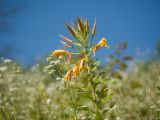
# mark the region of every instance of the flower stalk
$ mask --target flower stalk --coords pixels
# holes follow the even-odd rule
[[[94,37],[96,30],[96,19],[94,22],[92,30],[90,32],[89,24],[87,20],[82,20],[84,19],[77,18],[77,21],[71,26],[68,25],[70,24],[66,24],[66,26],[70,33],[72,37],[76,39],[76,41],[74,41],[68,38],[61,35],[60,36],[62,39],[66,41],[66,42],[61,41],[62,44],[69,48],[75,49],[77,51],[75,52],[71,52],[64,50],[56,50],[50,55],[53,56],[57,57],[60,55],[65,55],[67,56],[67,60],[68,66],[66,69],[66,73],[64,76],[64,81],[66,88],[67,93],[70,98],[70,100],[72,104],[72,108],[74,109],[75,119],[76,120],[78,119],[77,114],[78,110],[73,100],[73,97],[70,92],[72,85],[69,83],[79,78],[82,79],[81,76],[81,75],[86,74],[88,79],[86,80],[87,84],[86,88],[90,88],[90,92],[88,92],[92,94],[88,95],[92,97],[89,99],[93,102],[93,106],[95,116],[94,120],[102,120],[102,115],[101,111],[102,109],[100,106],[100,101],[101,99],[97,93],[97,85],[95,80],[94,77],[96,69],[93,69],[93,67],[96,62],[93,58],[92,60],[92,53],[93,53],[95,57],[95,53],[100,47],[104,47],[109,48],[106,38],[102,38],[98,43],[94,45],[94,44],[92,41]],[[75,56],[76,59],[71,59],[74,58],[72,55]]]

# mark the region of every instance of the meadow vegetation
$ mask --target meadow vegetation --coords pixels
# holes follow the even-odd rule
[[[24,68],[16,63],[15,61],[1,57],[0,62],[0,120],[160,120],[160,48],[157,43],[157,50],[156,54],[148,57],[148,60],[136,60],[129,56],[124,54],[124,52],[127,48],[127,42],[122,42],[114,46],[114,53],[112,54],[106,55],[108,61],[106,65],[100,63],[100,60],[96,60],[96,51],[102,48],[110,51],[107,38],[100,39],[99,43],[94,43],[94,38],[96,30],[96,20],[95,20],[92,28],[86,19],[77,18],[77,20],[70,27],[67,23],[66,25],[73,39],[60,35],[62,39],[61,43],[68,49],[62,49],[56,50],[50,53],[45,62],[38,62],[30,68]]]

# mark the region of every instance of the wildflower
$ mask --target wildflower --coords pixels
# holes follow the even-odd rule
[[[72,68],[73,72],[73,76],[75,76],[79,75],[79,65],[76,65]]]
[[[65,50],[54,50],[56,51],[52,52],[50,56],[60,57],[58,56],[62,55],[66,55],[67,57],[67,63],[70,63],[71,59],[71,53]]]
[[[84,69],[84,65],[85,63],[84,59],[81,59],[79,66],[79,71],[82,71]]]
[[[64,77],[64,80],[65,82],[71,80],[73,71],[72,70],[71,68],[69,71],[68,69],[68,71]]]
[[[105,47],[109,48],[108,44],[107,46],[107,42],[106,38],[102,38],[95,46],[93,49],[94,57],[95,55],[95,53],[98,48],[99,50],[99,47]]]
[[[94,24],[92,30],[92,36],[94,36],[96,28],[96,20],[95,18]]]

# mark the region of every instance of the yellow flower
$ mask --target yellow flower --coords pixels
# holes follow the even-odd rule
[[[79,66],[79,71],[82,71],[84,68],[85,60],[83,59],[81,59]]]
[[[79,65],[75,65],[72,69],[73,73],[73,76],[75,76],[79,75]]]
[[[54,50],[56,51],[52,52],[50,56],[60,57],[58,56],[62,55],[66,55],[67,57],[67,63],[70,63],[71,61],[71,57],[72,59],[71,53],[65,50]]]
[[[68,71],[64,77],[65,82],[71,80],[72,77],[74,76],[78,76],[83,69],[84,69],[84,65],[85,63],[84,59],[81,59],[80,63],[79,63],[75,65],[69,70]]]
[[[68,69],[68,71],[64,77],[64,80],[65,82],[71,80],[73,72],[71,68],[69,71]]]
[[[108,44],[107,46],[107,42],[106,38],[102,38],[95,46],[93,49],[94,57],[95,55],[95,53],[98,48],[99,50],[99,47],[105,47],[109,48]]]

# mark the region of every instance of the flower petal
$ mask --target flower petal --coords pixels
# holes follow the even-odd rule
[[[62,55],[66,55],[67,57],[67,63],[70,63],[71,61],[71,57],[72,59],[71,53],[65,50],[54,50],[56,51],[52,52],[50,56],[60,57],[58,56]]]
[[[73,72],[72,70],[68,70],[68,71],[64,77],[65,82],[71,80]]]
[[[79,65],[76,65],[72,68],[73,72],[73,76],[75,76],[79,75]]]
[[[108,44],[107,46],[107,42],[106,38],[102,38],[95,46],[93,49],[94,57],[95,55],[96,50],[100,48],[101,47],[105,47],[109,48]]]
[[[81,59],[79,66],[79,71],[82,71],[84,68],[85,60],[83,59]]]

